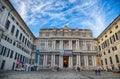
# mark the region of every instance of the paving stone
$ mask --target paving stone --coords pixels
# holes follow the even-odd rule
[[[56,71],[46,70],[42,70],[40,71],[25,72],[19,71],[4,71],[0,72],[0,79],[120,79],[120,74],[118,74],[110,72],[101,72],[101,75],[94,75],[96,74],[92,71],[85,71],[77,72],[73,70],[66,70]]]

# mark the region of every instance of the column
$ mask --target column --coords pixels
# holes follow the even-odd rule
[[[68,65],[69,64],[68,66],[70,69],[71,65],[71,57],[69,55],[69,61]]]
[[[72,69],[73,67],[73,63],[72,56],[69,56],[69,66],[68,67]]]
[[[47,66],[47,55],[45,55],[45,60],[46,58],[45,62],[45,66]]]
[[[79,58],[77,54],[76,59],[76,65],[79,65]]]
[[[88,56],[84,56],[85,64],[86,69],[88,66]]]
[[[59,68],[63,68],[63,56],[60,55],[59,58]]]
[[[63,49],[63,40],[60,40],[60,49],[64,50]]]
[[[97,66],[96,60],[96,56],[92,56],[94,57],[94,63],[95,61],[94,65]]]
[[[87,69],[89,65],[88,64],[88,56],[86,56],[86,61]]]
[[[55,66],[55,53],[53,56],[53,66]]]
[[[54,49],[54,40],[52,40],[52,49]]]
[[[45,49],[49,48],[48,47],[48,40],[45,40]]]
[[[56,40],[52,40],[52,49],[55,49],[55,46]]]
[[[72,50],[72,40],[69,40],[69,49]]]
[[[77,39],[76,42],[76,49],[77,51],[79,46],[77,45],[79,44]]]
[[[56,40],[54,40],[54,49],[56,49]]]
[[[44,56],[43,61],[43,68],[45,66],[46,58],[45,54]]]
[[[53,67],[53,53],[51,56],[51,67]]]
[[[94,46],[95,47],[93,42],[90,42],[92,52],[94,50]]]
[[[51,67],[55,66],[55,55],[53,54],[50,56],[52,57],[51,60]]]
[[[83,46],[84,44],[84,49],[85,51],[87,47],[86,46],[86,42],[85,40]]]
[[[86,56],[84,56],[84,64],[86,68]]]
[[[94,68],[95,66],[94,55],[93,57],[92,55],[92,64]]]
[[[77,46],[76,44],[77,47],[78,52],[80,48],[79,44],[79,40],[77,40]]]
[[[81,64],[80,55],[78,55],[78,61],[79,59],[78,64],[80,68],[81,66]]]

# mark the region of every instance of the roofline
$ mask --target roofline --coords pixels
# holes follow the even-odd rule
[[[110,23],[104,30],[97,38],[98,40],[106,31],[106,30],[110,28],[113,23],[119,19],[120,19],[120,14]]]
[[[60,30],[64,28],[42,28],[39,30],[54,30],[55,29],[56,30]],[[87,31],[93,31],[90,29],[85,29],[73,28],[68,29],[70,30],[74,30]]]
[[[26,23],[24,21],[16,10],[13,6],[9,0],[5,0],[5,3],[6,1],[9,5],[9,7],[10,5],[12,9],[10,9],[15,11],[15,12],[21,20],[27,29],[33,37],[35,40],[35,36],[34,35],[28,27]]]

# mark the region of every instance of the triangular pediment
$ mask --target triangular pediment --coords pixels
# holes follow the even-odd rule
[[[69,27],[65,25],[63,28],[64,29],[71,29]]]

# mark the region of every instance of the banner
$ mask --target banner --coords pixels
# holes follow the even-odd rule
[[[60,53],[62,55],[66,55],[67,56],[72,55],[72,50],[61,50]]]
[[[39,50],[36,50],[36,52],[35,63],[38,63],[38,58]]]
[[[64,50],[64,55],[72,55],[72,50]]]

